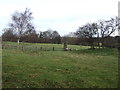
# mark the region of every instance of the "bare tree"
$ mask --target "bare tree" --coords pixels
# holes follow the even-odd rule
[[[12,15],[11,20],[12,18],[12,22],[9,24],[12,29],[17,33],[18,39],[17,41],[18,43],[19,44],[21,36],[29,32],[34,29],[34,27],[31,21],[33,19],[32,15],[32,11],[31,13],[30,9],[26,8],[24,12],[19,12],[17,11]]]
[[[119,23],[118,24],[119,20],[118,17],[114,17],[116,18],[111,18],[110,20],[106,20],[105,22],[105,20],[101,20],[98,22],[99,28],[99,32],[98,32],[100,37],[102,38],[102,47],[104,47],[105,42],[104,38],[107,37],[108,37],[112,34],[118,29]]]
[[[56,31],[51,30],[51,29],[48,30],[40,33],[40,38],[43,38],[45,43],[51,43],[60,44],[61,42],[61,38],[60,34]]]
[[[89,43],[90,43],[92,50],[94,47],[94,38],[97,34],[98,30],[97,25],[97,23],[93,23],[91,24],[89,23],[85,25],[81,27],[80,26],[76,33],[78,37],[83,38],[88,38],[89,39]]]
[[[100,47],[99,43],[100,45],[100,41],[101,39],[102,47],[104,47],[105,42],[104,38],[107,37],[111,36],[116,30],[118,30],[120,23],[119,24],[120,20],[118,17],[114,17],[116,18],[112,18],[109,20],[101,20],[97,23],[95,23],[89,24],[89,23],[81,27],[79,27],[79,28],[76,32],[77,37],[81,38],[79,39],[85,39],[83,41],[87,38],[90,40],[86,42],[89,42],[91,44],[91,48],[94,48],[94,42],[96,43],[97,40],[97,42],[99,47]],[[95,37],[96,39],[96,41],[95,42],[94,40]]]
[[[61,42],[61,38],[60,34],[56,31],[53,31],[52,33],[52,37],[53,43],[58,44],[62,43]]]
[[[54,31],[50,30],[45,31],[43,33],[43,37],[47,39],[52,39],[52,32]]]

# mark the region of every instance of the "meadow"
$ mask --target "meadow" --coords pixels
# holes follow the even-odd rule
[[[3,88],[117,88],[118,86],[118,53],[117,49],[112,49],[106,48],[102,49],[94,49],[96,50],[88,49],[91,47],[87,46],[73,45],[69,45],[67,46],[73,50],[71,51],[64,51],[63,49],[63,45],[61,44],[40,44],[34,43],[36,44],[26,43],[25,43],[21,46],[40,47],[50,48],[55,47],[55,50],[53,51],[49,49],[50,50],[42,50],[44,51],[39,50],[36,52],[27,50],[26,48],[23,52],[23,50],[15,49],[11,49],[7,48],[2,50],[2,70],[3,68],[2,75],[2,84]],[[9,42],[3,42],[3,44],[16,45],[17,45],[17,43]]]

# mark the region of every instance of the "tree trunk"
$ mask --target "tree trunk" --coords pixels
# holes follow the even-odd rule
[[[98,45],[99,50],[100,48],[100,38],[98,33],[97,38],[98,44],[97,42]]]
[[[17,41],[17,42],[19,46],[20,40],[20,36]]]
[[[95,44],[91,43],[91,49],[95,49],[94,45]]]
[[[105,48],[105,40],[103,38],[102,47],[103,48]]]
[[[102,42],[102,48],[104,48],[104,42],[105,44],[104,39],[104,37],[101,38]]]
[[[100,42],[98,42],[98,46],[100,50]]]
[[[95,49],[94,46],[94,42],[93,38],[90,38],[91,49]]]
[[[64,42],[64,50],[66,50],[67,46],[67,44],[68,43]]]

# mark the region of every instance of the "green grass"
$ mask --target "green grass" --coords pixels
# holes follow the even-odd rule
[[[22,50],[30,52],[35,52],[38,51],[36,52],[40,51],[52,51],[54,46],[56,52],[57,51],[63,51],[63,45],[61,44],[55,44],[41,43],[21,43],[18,45],[17,42],[3,42],[3,45],[7,45],[10,46],[9,49],[11,48],[11,44],[13,46],[19,46],[20,48],[23,47],[25,48]],[[72,45],[68,45],[68,48],[72,48],[71,49],[76,51],[77,50],[86,49],[90,48],[90,46],[86,46]],[[41,49],[42,46],[42,50]],[[37,49],[37,50],[36,51],[36,49]]]
[[[3,74],[3,88],[116,88],[118,84],[118,60],[117,56],[118,54],[116,49],[100,49],[94,50],[86,49],[89,47],[85,47],[73,45],[69,45],[69,47],[73,49],[77,49],[77,52],[76,50],[70,51],[40,51],[37,53],[28,52],[24,52],[16,50],[4,49],[3,52],[2,56]],[[36,45],[45,45],[52,46],[52,44],[32,44],[33,46]],[[61,45],[57,45],[55,46],[62,47],[62,45]]]

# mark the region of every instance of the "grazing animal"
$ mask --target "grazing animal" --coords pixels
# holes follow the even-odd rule
[[[71,51],[71,48],[65,48],[65,51]]]

